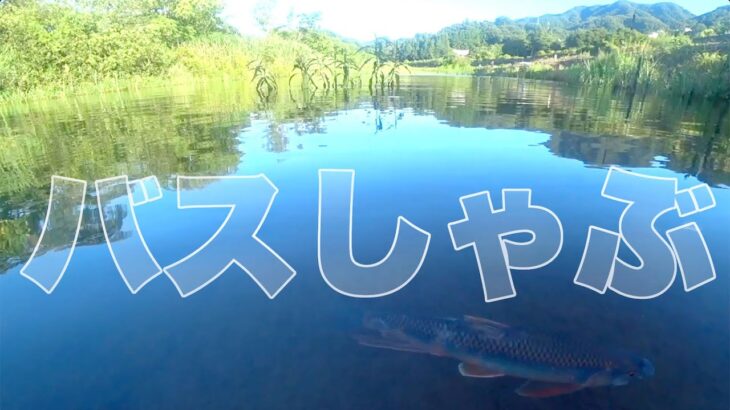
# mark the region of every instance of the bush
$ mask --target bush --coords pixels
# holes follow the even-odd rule
[[[36,0],[22,0],[9,3],[0,3],[0,42],[3,46],[0,58],[0,90],[27,90],[44,85],[57,85],[64,86],[84,81],[99,81],[103,79],[134,76],[156,76],[166,73],[175,60],[175,48],[184,41],[221,29],[216,13],[219,8],[217,0],[161,0],[154,2],[139,0],[122,0],[114,2],[103,2],[87,1],[82,4],[48,2]],[[156,5],[165,5],[164,13],[157,10]]]

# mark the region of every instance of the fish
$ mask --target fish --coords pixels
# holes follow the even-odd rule
[[[419,353],[459,360],[458,371],[464,377],[489,379],[508,376],[526,380],[516,391],[518,395],[534,398],[545,398],[572,393],[585,388],[625,385],[634,380],[646,379],[654,375],[655,369],[649,360],[636,354],[620,349],[609,349],[536,333],[477,316],[465,316],[461,318],[422,318],[399,314],[378,314],[368,313],[363,320],[364,332],[354,336],[360,345],[406,352]]]

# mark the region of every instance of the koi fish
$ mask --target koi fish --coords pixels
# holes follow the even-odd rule
[[[520,329],[480,317],[466,316],[462,319],[435,319],[410,317],[405,315],[378,315],[370,314],[365,317],[364,326],[368,333],[357,335],[356,340],[362,345],[393,350],[428,354],[459,360],[458,370],[463,377],[490,378],[508,376],[526,379],[525,383],[516,390],[517,394],[528,397],[541,398],[571,393],[588,387],[617,386],[628,384],[631,380],[648,378],[654,374],[654,367],[649,360],[627,352],[582,345],[544,335],[530,334]]]

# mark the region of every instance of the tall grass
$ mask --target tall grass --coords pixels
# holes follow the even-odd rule
[[[67,81],[50,80],[46,82],[37,82],[29,87],[0,89],[0,102],[10,103],[36,99],[47,99],[77,94],[118,92],[133,89],[158,86],[170,83],[183,83],[207,79],[252,79],[253,88],[268,94],[280,83],[285,83],[292,75],[293,71],[308,65],[310,69],[307,74],[319,87],[326,81],[330,85],[336,82],[337,87],[352,86],[360,83],[360,74],[356,65],[366,57],[341,47],[331,56],[314,49],[298,40],[273,33],[264,38],[249,38],[231,34],[219,33],[183,43],[174,49],[173,64],[159,75],[118,75],[102,76],[94,80],[74,79]],[[0,47],[0,77],[19,75],[12,62],[13,56],[4,49]],[[316,60],[317,69],[310,64],[308,60]],[[291,81],[301,84],[301,77]],[[0,78],[0,85],[9,84]]]
[[[523,66],[519,66],[512,64],[494,68],[481,70],[481,74],[493,74],[563,81],[595,87],[634,92],[655,92],[685,98],[699,97],[713,99],[730,99],[730,55],[720,51],[708,52],[698,51],[692,44],[665,48],[647,44],[636,46],[609,49],[592,58],[585,58],[581,62],[562,68],[538,62]]]
[[[581,73],[580,79],[583,83],[605,85],[623,89],[636,90],[637,88],[652,89],[684,97],[699,97],[717,99],[730,99],[730,56],[719,52],[704,52],[696,53],[689,50],[679,50],[668,53],[659,53],[655,50],[648,49],[636,52],[617,50],[601,55],[585,64]]]
[[[673,70],[668,70],[664,77],[664,82],[668,88],[681,95],[691,97],[696,95],[711,98],[726,99],[730,100],[730,55],[717,52],[704,52],[695,55],[685,61],[674,66]]]
[[[154,2],[134,1],[84,2],[73,0],[66,2],[46,2],[31,0],[20,2],[0,2],[0,98],[6,101],[40,97],[45,98],[76,93],[118,91],[120,87],[137,86],[140,82],[187,81],[198,78],[254,78],[255,88],[269,93],[279,82],[292,74],[292,68],[305,66],[297,58],[337,61],[337,69],[343,73],[335,80],[334,72],[323,76],[334,64],[321,64],[316,76],[328,83],[352,84],[357,77],[350,69],[363,58],[351,54],[357,47],[334,36],[311,27],[285,30],[274,30],[264,38],[249,38],[234,33],[218,17],[222,2],[210,0],[190,9],[185,7],[187,2],[170,2],[172,9],[158,10]]]
[[[629,52],[621,50],[616,50],[606,53],[600,53],[595,59],[584,62],[584,68],[579,79],[586,84],[607,85],[616,88],[635,88],[639,86],[647,86],[659,77],[660,73],[653,55],[644,51],[634,52]]]

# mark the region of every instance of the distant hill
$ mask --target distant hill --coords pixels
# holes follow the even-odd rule
[[[547,25],[557,28],[570,30],[601,27],[611,30],[622,28],[630,28],[645,32],[661,30],[678,30],[683,28],[692,21],[695,15],[683,8],[673,3],[639,4],[626,1],[619,1],[608,5],[586,6],[577,7],[560,14],[554,14],[516,20],[517,23],[529,25],[536,24]]]
[[[721,7],[713,11],[699,16],[695,18],[696,22],[703,24],[709,27],[711,26],[715,26],[721,23],[728,24],[726,25],[730,26],[730,5],[728,6]]]
[[[449,26],[433,34],[418,34],[412,38],[399,39],[397,47],[380,47],[393,55],[392,59],[400,61],[431,61],[454,56],[454,50],[468,50],[482,60],[493,60],[500,55],[508,55],[512,57],[526,57],[573,48],[595,51],[603,47],[609,36],[632,36],[636,34],[633,30],[648,34],[662,30],[669,33],[684,33],[686,27],[693,30],[688,32],[698,34],[710,28],[717,34],[730,35],[730,6],[725,6],[699,17],[674,3],[640,4],[628,1],[618,1],[611,4],[575,7],[563,13],[513,20],[502,16],[494,21],[467,21]],[[711,36],[718,45],[724,40]]]

